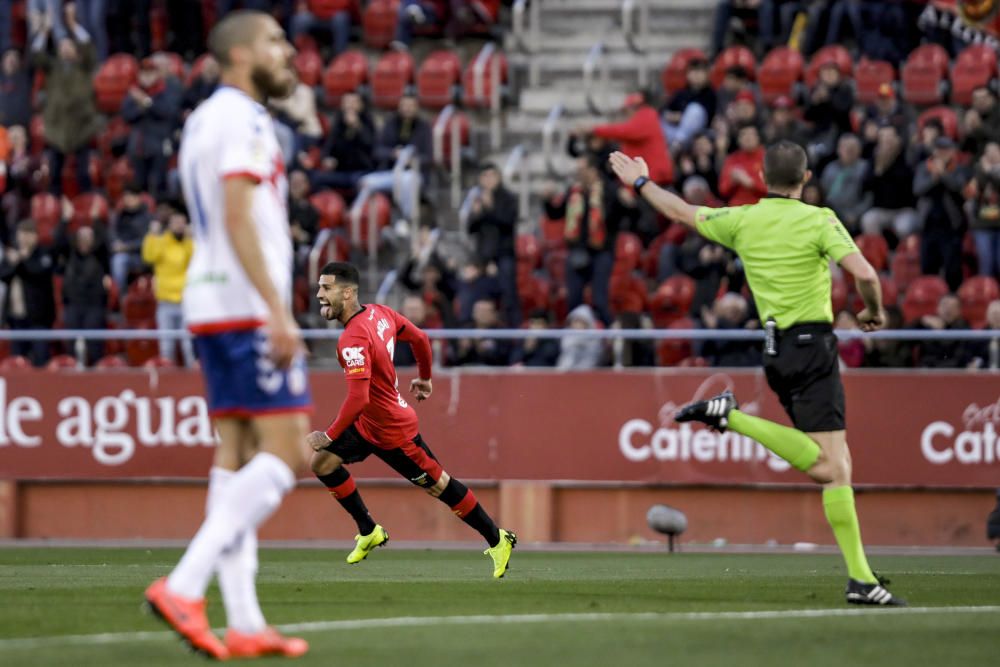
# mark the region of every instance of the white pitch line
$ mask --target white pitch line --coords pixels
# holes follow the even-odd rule
[[[701,621],[803,619],[895,615],[974,614],[1000,613],[1000,605],[954,606],[890,608],[868,607],[860,608],[695,612],[581,613],[570,613],[415,617],[411,616],[306,622],[276,626],[283,632],[305,633],[386,628],[493,624],[531,624],[563,622],[649,621]],[[175,636],[172,632],[162,631],[156,632],[145,631],[0,639],[0,650],[40,648],[55,645],[97,645],[166,640]]]

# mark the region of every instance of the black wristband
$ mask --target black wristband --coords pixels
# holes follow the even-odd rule
[[[641,195],[641,188],[651,181],[647,176],[641,176],[636,179],[632,186],[635,193]]]

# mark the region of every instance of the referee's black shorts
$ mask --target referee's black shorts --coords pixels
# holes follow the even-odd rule
[[[803,432],[825,432],[845,429],[845,396],[840,373],[837,340],[829,323],[802,323],[777,333],[777,356],[763,355],[763,365],[769,386],[777,395],[795,427]]]

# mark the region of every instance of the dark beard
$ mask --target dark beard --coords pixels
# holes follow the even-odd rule
[[[289,78],[287,83],[283,83],[275,78],[272,74],[263,68],[254,68],[251,72],[251,79],[254,85],[260,93],[266,99],[283,99],[289,96],[294,90],[297,83],[297,77],[293,75]]]

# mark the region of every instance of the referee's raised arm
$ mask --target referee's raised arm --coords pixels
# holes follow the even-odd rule
[[[614,172],[623,183],[631,188],[659,212],[671,219],[686,225],[692,228],[696,228],[696,214],[698,207],[689,204],[676,195],[660,187],[650,180],[648,167],[642,158],[633,159],[621,152],[617,151],[611,154],[609,161]]]

